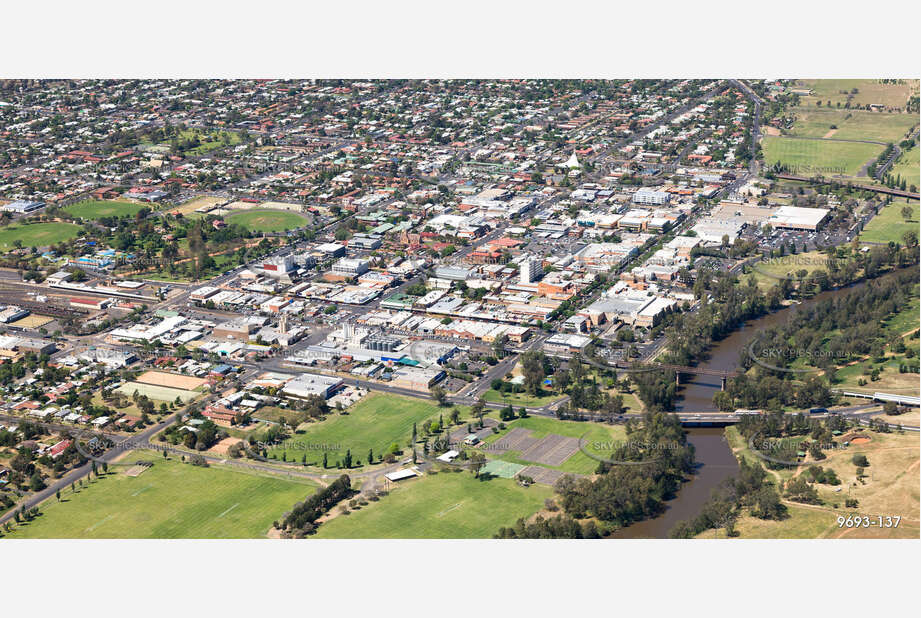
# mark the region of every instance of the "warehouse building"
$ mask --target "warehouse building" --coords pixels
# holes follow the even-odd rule
[[[297,398],[306,398],[311,395],[317,395],[328,398],[338,390],[344,381],[340,378],[305,373],[298,376],[289,382],[281,391],[286,395]]]
[[[336,274],[348,277],[355,277],[361,275],[369,270],[369,266],[367,261],[358,259],[342,258],[333,264],[332,268],[332,272]]]
[[[592,340],[588,337],[582,335],[574,334],[558,333],[547,339],[544,345],[544,349],[549,353],[558,353],[567,354],[582,353]]]
[[[401,367],[393,371],[392,375],[391,384],[395,387],[418,391],[426,391],[445,376],[445,372],[439,369],[433,368],[424,369],[412,367]]]
[[[45,202],[35,201],[18,200],[6,204],[2,206],[2,210],[9,212],[24,214],[36,211],[42,208],[46,205]]]
[[[827,220],[830,210],[819,208],[804,208],[789,206],[781,206],[766,222],[775,228],[781,228],[816,231]]]

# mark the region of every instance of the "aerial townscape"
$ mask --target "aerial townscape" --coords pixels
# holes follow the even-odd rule
[[[0,541],[26,539],[309,539],[834,539],[919,537],[919,82],[915,79],[714,79],[0,79]]]

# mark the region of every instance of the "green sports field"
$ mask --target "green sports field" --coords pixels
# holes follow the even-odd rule
[[[19,226],[11,226],[0,229],[0,248],[5,249],[13,248],[16,240],[21,240],[23,247],[42,247],[69,240],[78,236],[81,230],[80,226],[70,223],[52,222],[50,223],[38,223]]]
[[[347,515],[339,515],[319,527],[317,538],[490,538],[503,526],[511,526],[521,517],[527,518],[543,507],[544,500],[552,496],[551,488],[535,485],[523,489],[513,479],[491,478],[484,480],[476,479],[470,471],[440,473],[406,481],[394,488],[389,495]]]
[[[270,454],[280,458],[285,452],[288,460],[301,461],[302,456],[306,453],[308,463],[320,464],[325,451],[331,466],[344,456],[347,449],[351,449],[352,459],[366,461],[369,448],[374,450],[375,460],[395,441],[401,449],[406,449],[415,421],[420,438],[422,421],[430,418],[437,421],[440,413],[448,423],[450,408],[438,408],[434,402],[425,400],[380,393],[371,393],[348,409],[348,414],[331,413],[325,420],[307,425],[304,431],[293,436],[284,445],[271,450]],[[461,419],[467,419],[470,413],[463,409]]]
[[[880,211],[867,225],[859,236],[860,240],[870,242],[902,242],[902,236],[908,231],[919,232],[919,205],[918,201],[895,200]],[[902,217],[901,211],[906,205],[910,207],[913,213],[909,222]]]
[[[241,225],[253,232],[264,232],[268,233],[284,231],[301,227],[308,222],[306,218],[293,212],[278,210],[244,210],[225,216],[225,222]]]
[[[275,520],[314,491],[316,486],[306,481],[256,475],[218,466],[204,468],[182,463],[173,457],[169,462],[156,453],[138,452],[127,455],[124,461],[151,460],[154,466],[136,477],[125,476],[125,466],[109,466],[109,474],[72,494],[69,488],[62,492],[62,503],[51,498],[42,508],[43,515],[28,524],[16,526],[9,538],[263,538]]]
[[[762,143],[766,165],[772,165],[778,161],[788,166],[791,172],[805,175],[820,174],[827,176],[838,175],[856,176],[863,166],[874,159],[884,150],[885,146],[874,144],[835,141],[827,140],[812,140],[765,136]]]
[[[88,200],[65,207],[64,210],[73,216],[89,220],[95,220],[106,217],[116,217],[133,216],[145,206],[141,204],[119,201]]]

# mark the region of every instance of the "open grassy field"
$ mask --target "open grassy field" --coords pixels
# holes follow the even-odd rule
[[[503,526],[511,526],[521,517],[527,518],[543,507],[544,500],[553,494],[550,488],[536,485],[526,488],[520,487],[513,479],[491,478],[484,480],[476,479],[470,471],[444,472],[404,482],[392,490],[390,494],[348,515],[340,515],[319,526],[318,538],[490,538]]]
[[[910,190],[911,185],[917,189],[921,186],[921,164],[919,164],[919,150],[915,148],[903,152],[893,165],[889,172],[893,178],[899,177],[906,181],[906,188]]]
[[[450,408],[438,408],[434,402],[419,399],[380,393],[371,393],[349,409],[347,414],[332,413],[325,420],[301,426],[301,430],[285,444],[270,450],[269,454],[280,458],[284,452],[288,459],[299,461],[305,453],[308,463],[320,464],[325,451],[331,465],[344,456],[349,448],[354,459],[366,461],[368,450],[372,448],[376,459],[393,443],[397,443],[401,449],[406,449],[415,421],[421,437],[421,425],[424,420],[432,418],[436,420],[441,413],[447,423]],[[461,418],[468,418],[466,411]]]
[[[510,404],[516,407],[541,407],[559,399],[561,396],[545,389],[543,391],[547,395],[532,396],[525,393],[505,393],[492,389],[483,393],[483,399],[488,402]]]
[[[249,210],[236,212],[225,217],[226,222],[242,225],[252,232],[279,232],[297,228],[307,224],[307,219],[299,214],[288,211],[278,210]]]
[[[136,477],[125,476],[124,467],[110,467],[110,473],[74,494],[68,489],[62,493],[62,503],[51,499],[42,507],[43,515],[30,524],[18,526],[9,536],[13,538],[263,538],[273,522],[292,506],[313,492],[316,486],[307,482],[246,473],[217,466],[206,468],[181,463],[173,457],[168,461],[152,452],[128,453],[124,461],[143,459],[155,462],[154,466]]]
[[[918,80],[904,80],[900,83],[886,84],[876,79],[806,79],[797,81],[798,85],[810,88],[814,91],[813,96],[800,96],[801,106],[807,107],[814,106],[817,100],[822,102],[831,101],[833,106],[840,102],[842,106],[847,102],[849,93],[855,88],[859,91],[851,97],[851,106],[858,105],[879,104],[890,107],[899,108],[904,108],[911,93],[918,91]]]
[[[781,279],[789,276],[798,280],[798,274],[802,269],[810,273],[817,270],[828,270],[828,262],[834,259],[821,252],[812,251],[809,252],[783,256],[761,261],[752,266],[752,274],[760,287],[767,288],[774,286]]]
[[[69,240],[78,236],[81,230],[79,225],[61,222],[51,222],[47,223],[37,223],[25,225],[16,225],[0,228],[0,249],[12,249],[16,240],[21,241],[24,247],[42,247]]]
[[[886,243],[891,241],[902,242],[902,236],[908,231],[919,232],[919,201],[896,200],[882,209],[866,226],[862,231],[859,237],[861,241]],[[906,205],[912,209],[911,219],[907,221],[903,218],[901,211]]]
[[[167,402],[175,401],[178,396],[184,402],[192,400],[202,395],[201,392],[193,391],[131,381],[119,386],[116,391],[131,397],[136,390],[141,395],[145,395],[150,399]]]
[[[796,139],[785,137],[775,137],[767,136],[762,139],[765,164],[772,165],[777,162],[787,165],[791,172],[802,174],[821,174],[827,176],[837,175],[856,176],[863,166],[875,158],[885,149],[883,145],[825,140]]]
[[[875,392],[882,392],[918,396],[919,375],[915,373],[899,373],[899,362],[896,358],[881,364],[874,364],[872,360],[868,359],[842,368],[836,372],[834,387],[856,392],[871,394]],[[881,372],[878,380],[872,382],[865,371],[872,366],[881,367]],[[862,378],[868,382],[861,387],[858,382]]]
[[[916,427],[921,426],[921,411],[917,408],[909,408],[909,411],[903,414],[894,415],[882,414],[874,416],[874,418],[880,419],[892,424],[901,424],[904,426],[911,426]]]
[[[737,528],[742,538],[918,538],[921,531],[919,520],[919,447],[917,434],[878,434],[867,431],[861,431],[871,438],[870,442],[826,452],[827,459],[817,463],[826,469],[831,468],[843,483],[838,486],[815,484],[823,505],[801,505],[785,501],[790,517],[781,521],[767,521],[745,515],[739,519]],[[835,520],[839,515],[846,516],[850,514],[866,515],[872,518],[881,515],[899,515],[903,518],[898,528],[840,528]],[[735,428],[727,428],[727,437],[736,455],[751,461],[761,461],[750,454]],[[856,479],[856,467],[850,459],[857,453],[866,455],[871,465],[866,468],[867,479],[862,483]],[[777,483],[778,478],[789,479],[794,472],[792,468],[781,473],[768,471]],[[856,509],[844,508],[844,499],[848,497],[857,499],[859,503]],[[723,531],[701,533],[700,538],[723,537]]]
[[[96,200],[87,200],[64,207],[64,210],[73,216],[88,220],[96,220],[105,217],[116,217],[133,216],[144,207],[152,207],[141,204],[122,201]]]
[[[811,107],[796,108],[796,120],[790,132],[793,136],[814,137],[839,140],[866,140],[887,143],[899,143],[910,129],[918,124],[918,116],[911,114],[893,113]]]
[[[533,438],[542,438],[552,433],[566,437],[580,438],[584,449],[602,458],[609,456],[613,448],[620,447],[627,438],[623,425],[610,425],[592,422],[564,421],[552,418],[532,416],[507,423],[508,430],[487,437],[484,442],[489,445],[496,442],[513,428],[531,429]],[[593,474],[598,467],[599,461],[579,450],[559,466],[536,464],[549,468],[580,474]],[[524,465],[534,465],[534,462],[521,459],[518,451],[489,449],[484,451],[488,458],[501,460]]]

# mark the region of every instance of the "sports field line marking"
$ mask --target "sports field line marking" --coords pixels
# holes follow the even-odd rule
[[[152,484],[138,490],[132,494],[132,498],[147,490],[148,489],[152,488]]]
[[[90,527],[85,530],[86,532],[90,532],[94,530],[96,528],[115,516],[114,514],[110,514]]]
[[[461,502],[453,505],[440,512],[435,516],[437,517],[441,517],[453,510],[462,506],[463,502]]]
[[[220,518],[222,517],[238,506],[239,506],[239,503],[236,503],[230,507],[223,512],[219,515],[216,517]]]

